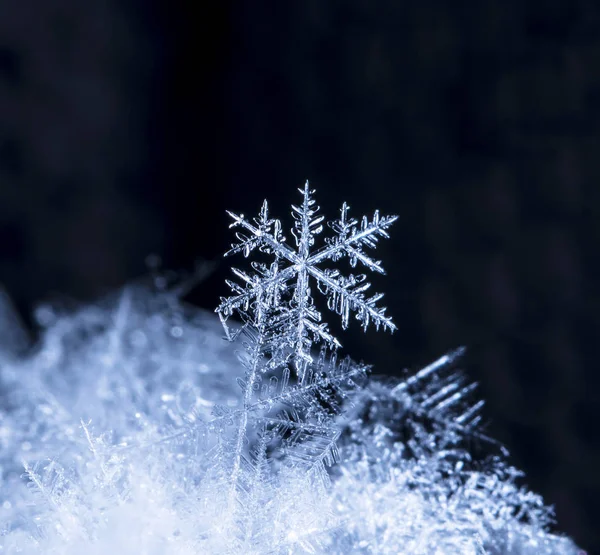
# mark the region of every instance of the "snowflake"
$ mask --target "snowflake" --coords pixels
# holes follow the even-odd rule
[[[276,257],[270,267],[254,261],[252,274],[233,268],[233,272],[245,285],[227,281],[234,294],[222,300],[217,310],[227,331],[226,320],[236,310],[245,322],[249,317],[248,310],[262,311],[271,315],[270,334],[280,342],[284,341],[294,354],[298,374],[301,378],[307,366],[314,361],[309,353],[314,343],[322,342],[332,350],[342,345],[330,332],[320,313],[315,306],[311,288],[311,281],[315,282],[319,291],[327,297],[327,307],[341,316],[342,326],[346,330],[353,310],[365,331],[370,323],[393,332],[396,328],[391,318],[385,315],[385,309],[375,305],[384,295],[379,293],[367,298],[366,293],[370,286],[365,274],[343,276],[337,269],[321,268],[322,263],[329,260],[336,262],[347,256],[353,269],[359,262],[368,269],[381,274],[385,273],[380,261],[375,260],[364,251],[364,247],[375,248],[379,237],[389,238],[387,230],[398,216],[381,216],[377,210],[370,221],[365,215],[360,222],[348,216],[349,206],[343,202],[339,219],[328,224],[335,236],[326,239],[322,247],[313,250],[315,239],[323,230],[324,216],[317,214],[319,210],[307,181],[303,189],[298,189],[302,196],[302,206],[292,206],[293,226],[291,232],[295,240],[295,249],[286,244],[280,220],[270,218],[267,201],[263,203],[259,216],[250,221],[243,216],[227,211],[234,221],[229,227],[240,227],[245,231],[235,234],[238,240],[226,254],[242,253],[247,257],[255,250]]]

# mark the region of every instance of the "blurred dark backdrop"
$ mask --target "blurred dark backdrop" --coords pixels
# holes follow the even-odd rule
[[[594,0],[483,0],[476,2],[367,0],[282,2],[212,2],[129,0],[21,0],[0,5],[0,279],[26,320],[35,304],[60,292],[83,302],[144,273],[146,254],[158,253],[170,269],[190,269],[197,258],[218,260],[231,240],[224,209],[255,213],[264,197],[284,220],[305,178],[311,179],[326,215],[335,216],[343,199],[359,214],[377,209],[401,215],[390,240],[378,250],[389,276],[375,281],[400,329],[394,336],[353,331],[344,337],[353,355],[374,363],[378,373],[392,374],[422,365],[457,345],[468,345],[467,372],[481,382],[492,434],[506,443],[531,486],[557,507],[559,527],[584,547],[600,554],[596,504],[600,490],[599,410],[600,390],[596,360],[600,313],[598,249],[600,245],[600,4]],[[189,296],[191,301],[212,309],[225,291],[226,262]]]

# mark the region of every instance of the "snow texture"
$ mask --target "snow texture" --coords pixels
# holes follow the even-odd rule
[[[506,463],[506,453],[480,427],[482,402],[471,399],[474,388],[456,367],[463,349],[449,353],[420,371],[395,381],[368,378],[369,367],[338,355],[340,344],[323,320],[312,294],[314,285],[346,328],[353,313],[365,330],[370,324],[393,331],[394,323],[377,304],[382,295],[367,296],[368,282],[363,274],[344,275],[331,264],[344,260],[382,274],[382,266],[365,251],[386,236],[394,216],[352,219],[345,203],[337,220],[331,223],[332,237],[315,247],[323,222],[308,184],[301,190],[302,204],[293,208],[295,248],[286,243],[279,220],[270,218],[266,201],[256,219],[230,214],[239,233],[230,252],[269,258],[269,262],[254,261],[248,271],[233,269],[240,283],[228,282],[233,295],[221,300],[216,316],[180,303],[181,287],[167,286],[162,276],[149,285],[133,284],[91,306],[71,311],[44,306],[35,313],[42,332],[38,344],[24,352],[0,341],[0,553],[57,555],[102,554],[144,555],[346,553],[369,554],[581,554],[571,540],[548,533],[553,514],[540,497],[519,485],[520,473]],[[5,298],[1,309],[3,334],[23,336]]]

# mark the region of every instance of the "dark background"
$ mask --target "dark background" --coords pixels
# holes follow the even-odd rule
[[[62,294],[84,302],[145,273],[146,254],[159,253],[168,269],[191,269],[195,259],[219,260],[231,240],[224,209],[254,214],[265,197],[284,221],[303,181],[310,178],[326,215],[333,217],[345,199],[358,215],[378,209],[401,217],[377,252],[389,275],[375,281],[400,329],[395,335],[351,331],[343,340],[353,355],[374,363],[377,373],[392,374],[423,365],[459,344],[469,346],[466,371],[480,383],[492,434],[509,446],[515,464],[527,471],[527,483],[556,507],[560,530],[572,535],[581,546],[600,553],[596,508],[600,489],[598,342],[600,318],[598,249],[600,245],[600,3],[594,0],[511,0],[452,1],[346,0],[202,2],[133,0],[21,0],[0,5],[0,279],[28,323],[35,303]],[[188,299],[210,310],[226,292],[227,260]]]

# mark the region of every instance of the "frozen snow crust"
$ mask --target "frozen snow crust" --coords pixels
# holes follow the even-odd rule
[[[551,515],[538,496],[515,485],[516,471],[502,463],[502,455],[477,463],[463,446],[465,437],[476,437],[476,428],[468,425],[479,408],[467,402],[468,385],[454,368],[454,353],[399,383],[383,383],[374,379],[356,384],[343,400],[344,409],[329,424],[339,435],[337,450],[331,452],[331,468],[310,459],[302,464],[286,450],[261,450],[261,433],[249,434],[233,507],[229,502],[231,473],[228,434],[235,434],[235,427],[210,425],[219,413],[240,410],[240,390],[235,380],[244,372],[215,315],[180,305],[175,294],[134,285],[96,304],[67,314],[41,307],[37,317],[45,328],[37,347],[24,357],[0,354],[0,554],[184,555],[214,553],[247,553],[574,554],[579,552],[571,541],[544,532]]]

